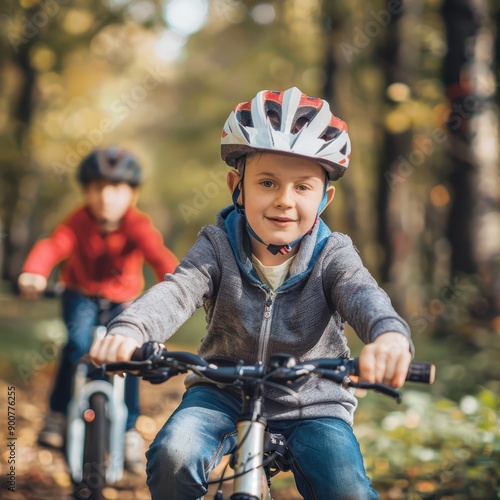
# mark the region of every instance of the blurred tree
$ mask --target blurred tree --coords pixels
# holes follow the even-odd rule
[[[379,267],[379,260],[374,243],[377,213],[373,210],[374,196],[374,186],[377,181],[374,166],[376,162],[376,150],[379,137],[376,123],[379,116],[379,98],[377,94],[381,81],[379,68],[373,64],[373,58],[385,28],[372,19],[382,3],[370,5],[370,10],[361,2],[333,1],[323,0],[322,5],[322,14],[320,19],[323,30],[323,36],[321,48],[323,73],[322,95],[329,102],[334,113],[347,122],[351,139],[352,151],[350,166],[344,177],[335,183],[336,191],[335,199],[323,217],[332,229],[349,234],[362,255],[364,262],[376,275]]]
[[[351,14],[344,2],[335,2],[323,1],[321,21],[323,26],[324,34],[323,48],[324,52],[324,82],[322,92],[324,99],[331,104],[332,113],[346,120],[349,107],[346,103],[345,93],[347,86],[340,83],[346,81],[349,70],[346,63],[351,62],[350,56],[352,56],[351,47],[342,40],[348,30],[348,22]],[[349,173],[338,183],[338,188],[343,192],[343,206],[334,205],[334,209],[343,214],[345,226],[354,230],[357,226],[356,221],[360,216],[354,188],[354,181]],[[333,227],[337,226],[329,212],[326,212],[323,217],[326,223]],[[356,158],[356,151],[353,158]]]
[[[0,138],[2,149],[1,179],[2,195],[0,210],[0,225],[2,231],[1,277],[14,282],[20,271],[22,263],[33,237],[31,225],[40,192],[41,172],[35,152],[37,147],[36,138],[40,135],[33,127],[34,118],[41,107],[50,108],[51,98],[41,97],[40,74],[46,72],[61,73],[68,53],[82,45],[88,45],[95,35],[107,25],[118,22],[124,22],[130,15],[134,2],[104,2],[93,0],[84,4],[75,4],[60,0],[49,0],[42,2],[35,0],[7,0],[1,4],[0,17],[1,34],[0,45],[1,64],[0,77],[4,82],[1,99],[6,103],[3,110],[5,121]]]
[[[4,81],[8,70],[18,71],[19,84],[15,98],[11,104],[12,115],[9,121],[8,134],[2,138],[2,147],[8,147],[10,154],[5,156],[2,168],[2,225],[5,237],[2,241],[4,252],[2,261],[4,265],[2,274],[9,278],[15,277],[11,270],[20,268],[24,250],[29,232],[29,224],[32,207],[35,202],[38,185],[38,177],[32,166],[32,160],[27,144],[32,115],[36,105],[36,71],[31,62],[31,51],[37,40],[39,29],[27,20],[39,18],[41,11],[39,6],[30,7],[25,10],[21,9],[15,1],[5,3],[3,7],[9,7],[10,18],[3,13],[2,18],[3,24],[11,24],[15,18],[21,18],[19,33],[3,28],[4,42],[1,48],[2,74]],[[26,17],[22,18],[21,11]],[[11,52],[7,44],[11,45]]]
[[[383,251],[381,274],[383,282],[392,284],[399,311],[405,312],[409,268],[406,260],[411,257],[417,235],[412,229],[412,225],[408,221],[412,213],[411,206],[413,185],[411,177],[413,167],[408,159],[412,149],[413,126],[408,108],[408,103],[411,97],[413,84],[417,76],[415,72],[417,54],[410,35],[415,18],[414,12],[419,10],[420,1],[410,5],[402,0],[389,0],[384,11],[385,17],[380,20],[386,24],[386,34],[385,41],[378,52],[378,62],[383,70],[385,82],[382,99],[386,104],[385,112],[379,118],[383,123],[383,148],[379,157],[378,204],[378,238],[380,247]]]
[[[482,304],[478,314],[486,313],[485,307],[494,308],[490,313],[500,315],[500,228],[498,162],[498,108],[495,101],[496,79],[493,71],[494,55],[494,37],[487,1],[461,0],[445,0],[441,11],[446,29],[448,49],[443,68],[443,79],[450,108],[447,126],[449,135],[449,159],[451,166],[448,182],[452,193],[452,201],[448,225],[448,235],[452,250],[451,266],[453,272],[479,275],[490,305]]]

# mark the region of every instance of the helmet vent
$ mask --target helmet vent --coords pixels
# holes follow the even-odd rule
[[[343,155],[345,155],[347,150],[347,143],[343,144],[345,145],[338,151]]]
[[[310,106],[300,106],[296,111],[292,124],[291,133],[294,134],[298,133],[304,126],[308,122],[312,121],[317,114],[318,113],[318,109],[314,107]]]
[[[326,141],[330,141],[334,139],[340,135],[342,131],[338,128],[336,127],[328,126],[325,131],[321,138],[322,139]]]
[[[106,162],[109,167],[114,167],[118,164],[121,154],[120,156],[120,151],[119,149],[115,147],[111,147],[104,151],[106,155]]]
[[[265,100],[264,107],[265,113],[272,126],[274,130],[280,130],[281,124],[281,120],[282,110],[281,106],[278,102],[271,100]]]
[[[252,119],[251,112],[247,110],[238,110],[236,114],[237,116],[237,121],[243,125],[245,127],[253,127],[253,123]]]
[[[271,110],[266,114],[274,130],[279,130],[281,125],[280,116],[275,111]]]
[[[294,126],[292,128],[291,133],[293,134],[297,134],[310,120],[305,116],[303,116],[298,118],[295,122]]]
[[[110,167],[114,167],[116,166],[118,162],[117,158],[109,158],[109,159],[108,163]]]

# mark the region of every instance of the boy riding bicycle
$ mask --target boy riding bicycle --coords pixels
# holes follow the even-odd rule
[[[195,243],[174,274],[155,286],[109,325],[108,336],[93,343],[90,354],[96,364],[129,359],[136,347],[149,340],[165,341],[202,305],[206,309],[207,329],[197,353],[205,359],[253,362],[268,360],[271,354],[284,353],[294,356],[300,362],[313,358],[350,356],[343,325],[348,321],[366,345],[360,355],[361,379],[400,387],[404,383],[413,351],[408,326],[395,312],[388,297],[367,271],[349,237],[329,230],[319,216],[334,197],[335,189],[329,183],[342,177],[349,164],[350,144],[346,124],[331,113],[327,102],[301,93],[296,87],[283,92],[263,91],[250,101],[238,104],[224,125],[221,142],[222,158],[233,168],[226,178],[234,203],[218,214],[216,224],[202,229]],[[359,446],[351,428],[356,401],[352,391],[318,378],[310,377],[291,384],[294,395],[276,388],[266,389],[264,411],[270,431],[284,435],[291,455],[291,465],[297,486],[304,499],[361,499],[378,498],[365,472]],[[224,455],[233,451],[237,440],[235,418],[241,407],[239,391],[204,383],[193,377],[186,379],[187,390],[180,405],[159,432],[147,453],[148,484],[154,500],[167,497],[175,499],[198,499],[206,493],[208,475]]]
[[[166,273],[172,273],[179,261],[164,244],[161,234],[155,229],[147,215],[135,208],[141,176],[141,168],[136,158],[126,151],[112,147],[94,151],[81,162],[77,176],[83,188],[84,204],[70,215],[55,230],[49,238],[38,241],[29,253],[18,281],[21,294],[27,298],[35,298],[45,290],[50,273],[57,263],[64,261],[60,277],[65,287],[62,297],[62,312],[68,335],[68,340],[62,351],[59,368],[50,398],[50,412],[39,435],[39,444],[58,448],[63,447],[66,427],[66,415],[72,392],[74,367],[91,346],[93,329],[101,321],[107,323],[121,312],[137,297],[144,287],[143,264],[145,259],[153,268],[160,282]],[[142,439],[134,428],[139,412],[138,377],[127,377],[125,385],[125,400],[128,410],[125,458],[125,467],[138,473],[143,467]]]

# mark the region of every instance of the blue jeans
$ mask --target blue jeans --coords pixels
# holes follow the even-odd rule
[[[65,290],[62,297],[62,312],[68,335],[68,340],[62,350],[59,366],[54,386],[50,398],[50,410],[66,414],[72,394],[75,368],[82,355],[89,352],[93,339],[93,328],[100,323],[105,325],[124,310],[124,304],[105,302],[99,299],[85,296],[74,290]],[[128,374],[125,383],[125,403],[128,409],[127,430],[133,428],[139,414],[139,396],[138,392],[139,378]],[[95,379],[106,377],[99,370],[95,370],[95,375],[91,377]]]
[[[207,491],[206,483],[210,472],[221,460],[224,455],[232,452],[237,442],[237,433],[235,419],[242,407],[238,397],[214,386],[196,385],[187,390],[180,405],[159,432],[147,453],[147,483],[152,493],[152,500],[193,500],[201,498]],[[268,421],[268,427],[271,431],[283,434],[287,440],[292,462],[292,469],[298,490],[306,500],[364,500],[377,499],[378,495],[371,487],[371,483],[366,475],[359,446],[351,428],[345,421],[329,417],[313,419]]]

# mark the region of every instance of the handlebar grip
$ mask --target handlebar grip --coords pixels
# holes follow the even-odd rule
[[[435,365],[429,362],[419,361],[412,361],[410,364],[409,370],[405,381],[413,382],[429,384],[433,383],[435,379],[435,374],[436,370]],[[355,357],[354,362],[354,374],[359,376],[359,359]]]
[[[410,365],[408,374],[406,380],[412,382],[416,382],[430,384],[434,382],[435,378],[435,374],[436,370],[435,365],[429,362],[417,361],[413,361]]]
[[[139,347],[135,349],[130,359],[133,361],[142,361],[145,359],[143,349],[140,347]]]
[[[136,348],[133,353],[131,359],[133,361],[143,361],[149,359],[153,355],[160,354],[164,347],[163,345],[157,342],[153,341],[149,341],[145,343],[140,347]]]
[[[49,298],[60,298],[65,290],[65,284],[61,282],[58,282],[51,285],[48,285],[43,292],[43,296]]]

